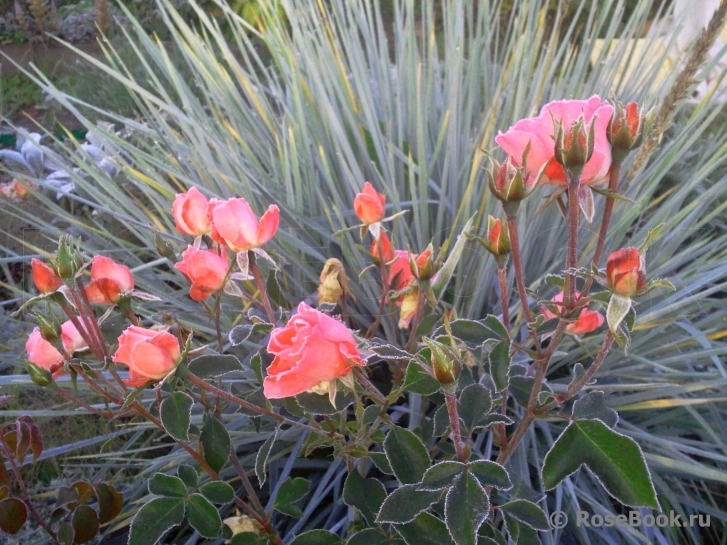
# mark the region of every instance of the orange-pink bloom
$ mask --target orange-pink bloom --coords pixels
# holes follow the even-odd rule
[[[202,235],[210,232],[211,227],[208,215],[208,209],[209,201],[197,188],[192,187],[185,193],[181,193],[176,195],[172,208],[172,214],[178,231],[185,235],[194,236]]]
[[[352,333],[344,324],[316,310],[304,303],[299,303],[298,312],[285,327],[273,329],[267,350],[276,357],[268,368],[263,387],[265,396],[270,399],[283,398],[298,395],[319,385],[348,375],[355,366],[364,364]]]
[[[627,247],[612,253],[607,260],[606,274],[610,289],[616,294],[627,297],[632,297],[638,294],[646,285],[644,258],[636,248],[632,247]]]
[[[204,250],[198,249],[193,246],[189,246],[182,254],[182,260],[174,266],[187,277],[191,283],[190,296],[194,301],[201,301],[223,288],[229,267],[228,259],[212,250]]]
[[[382,229],[379,240],[373,240],[371,245],[370,252],[373,259],[377,265],[381,265],[381,260],[379,254],[379,243],[384,255],[384,263],[388,263],[394,259],[394,251],[390,239]]]
[[[594,149],[590,160],[585,164],[581,178],[581,185],[603,182],[607,179],[612,162],[611,147],[607,138],[607,131],[614,109],[608,102],[602,101],[600,97],[594,96],[586,100],[564,100],[551,102],[543,107],[538,117],[523,119],[519,121],[504,133],[500,132],[495,139],[496,143],[509,155],[516,166],[524,166],[528,176],[528,183],[532,183],[544,165],[542,182],[560,185],[568,184],[563,167],[555,160],[554,121],[560,121],[567,132],[582,115],[587,127],[594,119]],[[521,164],[527,149],[526,164]]]
[[[235,198],[224,201],[211,200],[208,206],[208,213],[211,223],[211,237],[217,242],[235,252],[250,250],[261,246],[268,242],[275,234],[279,225],[279,208],[275,205],[270,205],[268,209],[259,220],[246,200],[242,198]]]
[[[583,335],[592,332],[604,324],[604,317],[601,313],[583,308],[579,313],[575,321],[569,324],[566,328],[566,332],[575,335]],[[556,317],[556,314],[546,307],[542,306],[541,311],[545,319],[549,320]],[[555,303],[563,303],[564,292],[561,291],[550,300]],[[580,293],[576,291],[575,296],[576,302],[580,297]]]
[[[93,257],[91,268],[91,283],[86,286],[86,294],[90,302],[100,304],[114,304],[118,302],[122,296],[132,291],[134,287],[134,278],[128,267],[117,263],[107,257],[98,255]]]
[[[366,182],[361,193],[357,194],[354,200],[354,211],[356,215],[363,223],[367,225],[379,222],[385,217],[385,196],[376,191],[370,182]]]
[[[25,345],[28,360],[51,373],[54,379],[66,372],[63,369],[64,358],[60,351],[54,347],[52,343],[42,338],[40,329],[36,326],[31,333]],[[61,341],[65,352],[70,356],[73,352],[87,348],[86,343],[71,321],[69,320],[61,324]]]
[[[175,369],[181,360],[181,352],[178,340],[175,336],[167,332],[148,329],[132,325],[125,330],[118,339],[119,346],[113,357],[113,361],[129,367],[129,379],[124,381],[128,386],[137,387],[155,380],[161,380]]]
[[[56,291],[63,283],[54,270],[41,260],[35,258],[31,260],[31,270],[33,282],[40,293],[51,293]]]

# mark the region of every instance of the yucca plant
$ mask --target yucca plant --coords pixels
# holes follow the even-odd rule
[[[69,230],[80,237],[84,256],[105,253],[132,268],[138,289],[166,301],[163,309],[142,301],[135,312],[195,332],[197,342],[218,343],[217,327],[187,295],[187,282],[159,252],[184,248],[169,211],[175,195],[193,186],[220,198],[243,197],[259,212],[273,202],[280,207],[280,230],[265,249],[281,266],[281,273],[270,272],[265,288],[284,312],[313,297],[326,260],[337,257],[350,278],[346,313],[352,329],[366,332],[376,320],[381,295],[380,276],[366,270],[372,260],[356,231],[352,201],[367,180],[386,194],[388,216],[408,211],[406,219],[392,223],[391,234],[400,245],[421,253],[431,241],[437,249],[466,229],[475,235],[485,231],[487,214],[499,215],[500,205],[487,189],[488,154],[503,160],[493,137],[554,99],[614,94],[623,102],[665,106],[652,143],[642,157],[629,156],[623,166],[625,200],[616,201],[605,252],[641,244],[651,231],[664,225],[649,252],[648,275],[667,277],[676,288],[674,293],[654,292],[638,302],[631,347],[610,352],[596,376],[605,407],[619,412],[618,432],[640,444],[662,509],[685,517],[710,514],[711,527],[574,525],[578,510],[602,516],[623,511],[592,475],[583,470],[566,479],[545,501],[540,470],[545,456],[565,428],[562,419],[540,419],[525,432],[507,463],[514,486],[509,497],[538,503],[548,516],[559,511],[572,518],[570,526],[538,534],[542,542],[627,543],[714,543],[724,534],[726,469],[725,387],[727,252],[721,242],[725,232],[727,135],[721,128],[723,104],[712,94],[687,106],[683,100],[693,82],[713,67],[696,62],[675,86],[679,73],[659,81],[658,64],[666,55],[655,43],[635,59],[632,38],[641,36],[652,2],[640,2],[631,18],[621,21],[624,1],[583,2],[569,27],[547,21],[549,1],[526,0],[503,13],[501,2],[396,0],[391,20],[384,20],[379,2],[283,1],[285,20],[277,19],[277,2],[259,2],[262,24],[252,27],[221,2],[227,31],[198,9],[199,28],[190,28],[165,0],[159,6],[186,65],[181,71],[166,49],[137,24],[127,34],[138,58],[132,71],[111,48],[104,61],[87,60],[124,85],[135,98],[138,116],[128,119],[63,94],[39,74],[36,81],[89,129],[92,147],[72,140],[43,149],[44,157],[63,165],[75,188],[61,191],[75,214],[55,201],[58,186],[35,173],[35,183],[53,190],[36,196],[60,221],[47,224],[16,206],[4,204],[5,213],[23,217],[46,233],[50,244]],[[306,530],[323,530],[298,543],[339,543],[373,522],[376,509],[351,496],[354,485],[366,497],[371,479],[352,484],[347,462],[313,449],[308,433],[294,427],[279,431],[269,419],[228,409],[220,413],[243,470],[255,468],[260,485],[254,489],[280,540],[288,542]],[[546,277],[562,273],[568,234],[557,206],[543,207],[548,191],[540,190],[520,206],[520,242],[525,281],[544,300],[555,294]],[[158,479],[151,491],[162,489],[157,472],[176,473],[192,489],[189,453],[167,441],[164,455],[146,459],[148,424],[138,423],[115,433],[129,434],[128,451],[109,453],[104,471],[121,464],[113,484],[125,492],[126,508],[113,530],[128,523],[148,497],[145,478]],[[497,262],[474,243],[466,243],[441,302],[459,318],[475,320],[503,312]],[[565,339],[548,370],[548,382],[564,391],[575,368],[598,352],[598,336]],[[393,408],[392,423],[425,437],[440,425],[426,391],[412,391]],[[253,355],[268,339],[240,334],[221,347],[249,363],[245,371],[221,377],[216,386],[247,395],[258,382]],[[503,448],[493,433],[476,433],[471,449],[487,460]],[[376,324],[379,337],[391,345],[408,346],[409,340],[389,318]],[[580,251],[590,257],[598,241],[598,224],[580,227]],[[239,302],[232,298],[218,328],[226,333],[241,322]],[[512,338],[522,341],[529,336],[517,296],[506,311],[519,325]],[[191,521],[169,537],[170,543],[196,542],[200,525]],[[521,544],[537,533],[509,531],[509,539]],[[7,376],[2,383],[33,387],[25,376]],[[373,375],[376,385],[390,380],[382,365]],[[199,405],[191,411],[191,425],[203,427]],[[238,473],[229,468],[221,476],[237,486]],[[310,483],[302,492],[290,477],[305,477]],[[144,390],[136,401],[154,403],[154,394]],[[88,111],[116,125],[96,125]],[[635,68],[627,80],[621,69],[628,60]],[[423,320],[424,335],[441,325]],[[356,539],[382,539],[377,529]],[[438,525],[414,527],[430,530],[436,543]],[[517,289],[510,271],[505,292]],[[99,156],[119,169],[102,169]],[[44,248],[30,248],[39,257],[49,257]],[[400,533],[409,545],[415,538],[405,530]],[[400,534],[387,530],[388,539],[398,542]],[[607,45],[595,53],[597,37]],[[292,503],[305,495],[302,509]]]

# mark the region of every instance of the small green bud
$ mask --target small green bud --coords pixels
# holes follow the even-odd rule
[[[441,385],[446,386],[454,383],[458,380],[462,367],[459,353],[455,352],[452,348],[436,341],[424,337],[423,342],[430,348],[431,354],[431,364],[434,377]]]
[[[30,378],[37,385],[43,387],[47,387],[53,385],[54,383],[51,373],[47,370],[31,362],[26,360],[26,364]]]
[[[55,268],[60,278],[67,280],[72,280],[77,272],[83,267],[84,260],[79,251],[76,244],[70,236],[65,235],[60,238],[58,250],[55,261]]]

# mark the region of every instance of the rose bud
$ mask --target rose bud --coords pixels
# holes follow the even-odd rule
[[[240,198],[235,198],[225,201],[211,200],[208,207],[208,214],[211,221],[211,237],[218,243],[235,252],[245,251],[260,247],[269,241],[276,234],[279,224],[279,208],[275,205],[270,205],[259,221],[246,199]]]
[[[111,259],[104,256],[97,255],[93,257],[91,268],[91,283],[86,286],[86,294],[90,302],[98,304],[115,304],[124,296],[133,290],[134,286],[134,278],[128,267],[117,263]]]
[[[223,288],[230,266],[228,260],[213,250],[204,250],[198,249],[193,246],[189,246],[182,254],[182,259],[173,266],[185,275],[191,283],[189,295],[195,301],[201,301]]]
[[[579,312],[575,321],[567,325],[566,332],[575,335],[583,335],[591,332],[603,325],[605,318],[601,313],[583,308]],[[546,321],[557,317],[557,315],[545,306],[540,309]],[[555,303],[563,303],[564,292],[561,291],[550,300]],[[575,302],[580,298],[580,292],[575,292]]]
[[[59,350],[54,347],[52,343],[43,338],[40,329],[34,328],[27,341],[25,346],[27,353],[27,359],[34,364],[50,372],[54,379],[66,372],[63,369],[64,357]],[[64,351],[70,356],[73,352],[87,348],[85,342],[71,321],[70,320],[63,323],[61,327],[61,338]]]
[[[453,348],[444,344],[424,337],[423,341],[430,350],[431,354],[431,366],[434,377],[440,384],[446,388],[456,382],[460,376],[462,367],[460,354],[455,352]]]
[[[390,240],[384,231],[382,230],[378,241],[374,240],[371,246],[370,253],[375,264],[381,267],[381,263],[379,255],[379,242],[384,255],[384,263],[388,263],[392,261],[395,256],[393,248]]]
[[[508,257],[511,252],[511,246],[507,230],[503,225],[502,221],[491,216],[488,216],[488,231],[485,239],[478,237],[471,237],[476,240],[489,252],[495,256],[498,268],[503,268],[506,266]]]
[[[31,261],[31,269],[33,282],[40,293],[50,293],[54,292],[63,285],[63,282],[53,269],[45,263],[34,257]]]
[[[370,182],[366,182],[361,193],[357,194],[354,200],[354,211],[356,215],[364,224],[368,225],[379,222],[385,217],[385,196],[376,192],[376,191]]]
[[[612,292],[625,297],[632,297],[636,295],[645,288],[646,284],[644,258],[635,247],[627,247],[612,253],[607,260],[606,273],[608,285]]]
[[[167,332],[148,329],[132,325],[125,330],[118,339],[119,346],[113,357],[113,361],[129,367],[129,379],[123,381],[128,385],[134,387],[141,386],[151,381],[161,380],[173,371],[181,361],[181,352],[178,340],[175,336]]]
[[[612,146],[613,150],[614,162],[620,163],[627,154],[627,153],[640,145],[643,139],[644,128],[646,116],[636,103],[630,103],[623,105],[617,102],[615,106],[615,111],[609,123],[607,133],[607,137]]]
[[[195,236],[206,234],[210,232],[210,221],[208,215],[208,209],[209,201],[197,188],[192,187],[185,193],[181,193],[176,195],[172,208],[172,214],[178,231],[184,235]]]
[[[278,399],[297,395],[313,389],[322,383],[334,381],[350,374],[354,367],[364,365],[358,347],[351,331],[342,323],[312,308],[303,302],[298,305],[298,313],[292,317],[286,326],[272,330],[267,351],[276,356],[268,369],[263,385],[264,395],[269,399]]]
[[[406,288],[414,277],[409,263],[410,259],[410,255],[409,252],[401,250],[394,250],[394,259],[389,271],[389,277],[392,288],[396,291],[400,291]]]
[[[528,177],[527,183],[532,185],[540,172],[543,183],[566,185],[568,181],[563,168],[555,159],[554,138],[556,134],[555,120],[568,129],[582,116],[585,125],[593,125],[593,151],[586,163],[580,176],[581,185],[605,182],[608,177],[612,160],[611,148],[606,135],[607,127],[614,110],[612,106],[596,95],[587,100],[564,100],[551,102],[543,107],[538,117],[520,120],[505,133],[501,133],[495,138],[496,142],[512,159],[515,165],[523,167]]]
[[[343,295],[344,296],[347,289],[347,283],[348,279],[345,273],[344,267],[341,261],[335,258],[329,258],[326,262],[320,276],[320,284],[318,288],[318,305],[327,303],[336,305]]]
[[[409,262],[410,270],[413,276],[422,281],[426,281],[432,278],[436,272],[434,263],[432,257],[432,245],[430,244],[425,251],[417,255],[409,255]]]
[[[556,122],[555,127],[555,159],[562,166],[566,172],[571,171],[577,174],[578,181],[580,182],[580,173],[585,165],[592,157],[594,146],[594,126],[592,122],[587,126],[582,115],[578,120],[572,123],[570,127],[564,127],[560,122]]]
[[[64,235],[60,239],[55,261],[55,270],[60,278],[68,280],[75,278],[76,273],[84,266],[84,259],[75,242],[70,236]]]
[[[533,185],[534,180],[530,182],[524,168],[515,165],[512,159],[509,157],[499,166],[495,161],[493,172],[487,171],[489,188],[495,197],[504,203],[517,203],[529,195],[530,191],[529,185]]]

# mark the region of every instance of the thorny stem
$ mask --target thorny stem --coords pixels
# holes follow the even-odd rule
[[[264,515],[265,510],[258,497],[245,471],[240,462],[234,449],[231,446],[229,457],[232,464],[241,480],[242,483],[248,495],[256,510],[262,515]]]
[[[525,283],[521,254],[519,239],[519,234],[516,215],[507,214],[508,235],[510,239],[511,247],[511,252],[516,281],[521,302],[521,307],[529,329],[537,350],[541,351],[540,341],[536,331],[529,325],[535,320],[529,307]]]
[[[580,216],[580,212],[578,192],[580,184],[580,178],[575,178],[569,181],[568,198],[568,236],[566,260],[566,270],[563,301],[565,309],[568,311],[572,310],[575,299],[576,283],[576,278],[573,270],[576,266],[577,262],[577,252],[578,230]]]
[[[560,404],[569,400],[579,393],[582,388],[590,381],[603,363],[611,348],[615,339],[613,334],[610,330],[605,337],[600,349],[594,360],[582,377],[577,381],[569,385],[565,393],[557,396],[557,399],[538,409],[535,413],[540,414],[552,409]]]
[[[83,304],[76,303],[89,329],[89,333],[94,335],[98,343],[100,352],[103,356],[102,360],[109,356],[107,346],[99,327],[98,322],[91,308],[91,304],[86,294],[85,288],[80,278],[76,278],[77,294],[75,289],[70,292],[75,294],[76,298],[81,300]]]
[[[286,424],[304,429],[320,435],[332,435],[324,431],[302,423],[287,418],[274,412],[250,403],[235,396],[206,382],[196,375],[189,373],[184,378],[201,388],[210,392],[224,399],[247,409],[269,417]]]
[[[387,267],[384,254],[381,236],[377,241],[378,255],[380,265],[382,284],[382,296],[380,299],[376,318],[374,322],[367,331],[365,337],[370,338],[375,334],[381,322],[384,307],[386,302],[387,296],[390,286]]]
[[[462,462],[466,462],[466,454],[462,439],[458,415],[457,400],[453,389],[449,389],[441,388],[444,392],[445,398],[452,434],[455,450],[458,461]]]
[[[53,540],[55,543],[59,543],[55,534],[36,510],[33,504],[21,474],[15,461],[15,457],[9,447],[2,441],[0,441],[0,448],[5,458],[9,461],[11,468],[21,492],[23,502],[26,506],[35,520]]]
[[[509,315],[509,302],[506,269],[503,267],[498,267],[498,272],[497,270],[499,284],[501,305],[502,305],[502,318],[503,324],[508,331],[510,326]]]
[[[59,387],[55,389],[57,393],[66,399],[78,405],[95,414],[111,419],[116,418],[117,415],[112,414],[114,413],[102,411],[91,406],[80,399],[67,392]]]
[[[275,325],[277,321],[269,300],[265,284],[263,281],[261,273],[255,262],[254,254],[251,253],[249,263],[249,270],[253,275],[265,309],[271,324]]]
[[[598,267],[603,253],[611,217],[615,203],[615,199],[609,196],[606,199],[604,211],[599,232],[597,244],[592,260],[592,264]],[[615,194],[618,188],[621,168],[621,163],[613,163],[610,171],[608,191]],[[582,291],[582,297],[586,297],[588,294],[594,280],[589,278],[586,282]]]
[[[387,401],[385,397],[374,384],[370,382],[361,369],[355,367],[353,370],[354,375],[355,375],[358,381],[369,393],[377,403],[383,405],[387,403]]]

